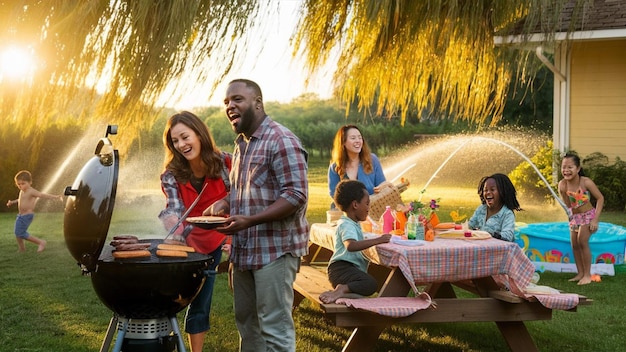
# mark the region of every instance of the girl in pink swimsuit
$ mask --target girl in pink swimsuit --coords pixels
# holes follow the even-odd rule
[[[578,281],[579,285],[589,284],[592,280],[592,276],[590,271],[592,262],[589,240],[590,236],[598,230],[599,217],[603,207],[604,199],[602,194],[592,180],[584,175],[580,162],[580,158],[575,154],[568,153],[563,157],[561,168],[561,172],[563,179],[559,182],[558,187],[559,192],[563,200],[568,207],[571,243],[577,270],[577,275],[568,281]],[[596,207],[594,208],[590,200],[592,195],[596,200]]]

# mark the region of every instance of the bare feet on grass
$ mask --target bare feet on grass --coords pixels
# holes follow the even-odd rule
[[[585,285],[591,283],[591,276],[583,276],[578,282],[577,284],[580,285]]]
[[[47,242],[48,241],[42,240],[41,240],[40,244],[39,244],[37,252],[43,252],[46,246]]]

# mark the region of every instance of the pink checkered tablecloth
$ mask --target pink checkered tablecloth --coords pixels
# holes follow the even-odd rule
[[[387,297],[365,298],[356,299],[342,298],[339,299],[335,302],[339,304],[344,304],[350,307],[366,310],[382,315],[397,318],[409,316],[420,310],[426,309],[434,305],[431,298],[426,292],[422,292],[415,297]]]
[[[578,305],[578,294],[549,294],[545,295],[527,294],[525,291],[536,268],[516,243],[494,239],[479,240],[445,239],[436,238],[434,242],[428,242],[420,246],[408,246],[390,243],[378,245],[363,252],[372,262],[389,267],[398,267],[412,287],[417,292],[416,285],[440,282],[452,282],[487,277],[491,276],[498,283],[516,295],[527,299],[534,297],[549,309],[570,309]],[[332,250],[334,246],[334,227],[327,224],[312,224],[310,237],[311,241],[321,246]]]
[[[419,284],[438,282],[452,282],[485,277],[494,276],[512,292],[518,295],[523,295],[523,290],[531,280],[535,268],[531,261],[526,257],[520,247],[515,243],[494,239],[478,240],[437,239],[422,246],[411,247],[394,244],[384,244],[376,246],[376,250],[367,252],[369,258],[376,263],[391,267],[399,267],[407,280]]]

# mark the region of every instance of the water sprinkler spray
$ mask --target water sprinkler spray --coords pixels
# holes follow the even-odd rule
[[[416,163],[414,163],[412,164],[403,170],[389,182],[393,183],[392,184],[396,181],[404,174],[408,171],[415,166],[416,166]]]
[[[493,138],[478,136],[473,139],[469,139],[465,141],[456,148],[441,164],[426,183],[420,192],[420,195],[417,201],[421,201],[423,195],[431,182],[454,155],[469,142],[473,140],[478,139],[489,141],[497,143],[506,147],[520,156],[531,166],[546,186],[551,193],[555,200],[557,200],[563,209],[567,212],[568,208],[559,196],[555,193],[553,189],[537,167],[528,157],[514,147],[509,144],[499,140]]]
[[[426,183],[423,188],[420,192],[420,197],[419,195],[418,201],[421,201],[421,199],[426,190],[430,183],[436,176],[438,173],[447,163],[463,146],[469,142],[469,140],[467,140],[457,147],[442,163]]]
[[[499,140],[491,138],[483,137],[478,137],[480,138],[492,141],[505,146],[519,155],[526,161],[528,162],[530,166],[534,169],[537,174],[544,183],[553,196],[559,203],[563,209],[567,212],[568,208],[559,196],[555,193],[553,189],[537,167],[528,157],[515,148],[508,144]]]

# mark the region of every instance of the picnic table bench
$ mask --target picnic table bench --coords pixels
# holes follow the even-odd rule
[[[506,317],[496,318],[501,320],[510,318],[510,308],[505,303],[520,304],[528,301],[505,290],[492,290],[487,292],[487,297],[461,299],[456,297],[449,283],[442,283],[438,285],[435,300],[437,307],[418,312],[412,316],[405,318],[387,318],[368,311],[352,308],[343,304],[329,303],[323,303],[319,298],[319,294],[332,289],[324,269],[318,266],[302,265],[294,283],[294,308],[298,307],[303,300],[307,299],[323,312],[328,320],[336,326],[343,327],[351,327],[371,325],[372,321],[364,318],[368,316],[375,316],[377,324],[387,326],[391,320],[395,323],[427,323],[453,321],[477,322],[494,320],[493,310],[507,308]],[[544,320],[551,319],[551,309],[545,308],[534,299],[529,302],[535,302],[536,310],[530,315],[527,311],[524,315],[518,314],[512,321],[525,320]],[[476,287],[472,282],[455,282],[454,286],[461,287],[470,292],[478,294]],[[581,295],[579,305],[591,305],[592,301]],[[489,316],[485,317],[484,310],[489,309]],[[426,290],[433,290],[436,285],[432,285]]]
[[[326,314],[328,315],[340,313],[351,313],[355,310],[342,304],[328,303],[324,303],[319,299],[319,295],[324,292],[332,289],[325,272],[320,268],[312,267],[314,266],[302,265],[297,276],[294,285],[295,298],[294,299],[294,308],[298,307],[302,300],[306,298],[313,303]]]
[[[551,319],[553,310],[532,297],[522,297],[504,289],[489,275],[467,279],[453,280],[435,280],[431,282],[423,282],[424,289],[432,298],[434,305],[429,308],[420,310],[406,317],[395,317],[385,316],[363,309],[354,308],[341,304],[320,302],[319,294],[332,289],[325,272],[325,261],[333,253],[330,241],[317,241],[311,243],[311,251],[305,262],[301,267],[294,283],[294,309],[306,298],[321,310],[327,320],[337,327],[354,328],[352,335],[344,347],[343,351],[367,351],[373,349],[380,334],[385,328],[395,324],[412,323],[471,322],[495,322],[511,351],[538,351],[524,323],[526,321]],[[370,258],[369,272],[376,277],[379,284],[378,297],[406,297],[415,286],[415,282],[409,282],[399,266],[387,266],[380,263],[384,258]],[[567,311],[576,311],[577,306],[591,304],[592,300],[579,296],[578,304]],[[457,297],[453,286],[472,293],[471,297]],[[376,248],[372,248],[372,252],[377,252]],[[373,256],[370,252],[367,257]]]

